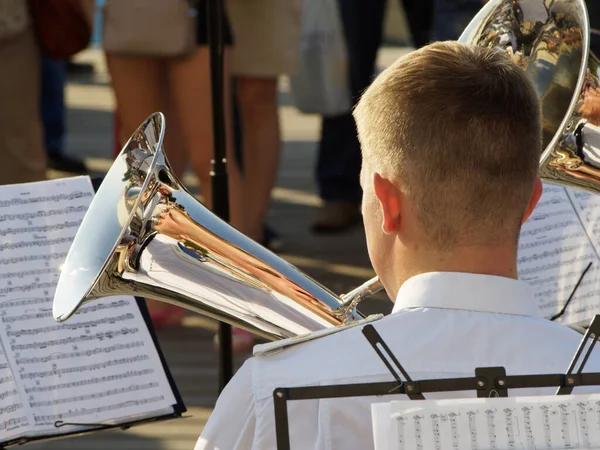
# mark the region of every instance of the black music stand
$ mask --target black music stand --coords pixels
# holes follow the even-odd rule
[[[212,184],[212,202],[214,214],[226,222],[230,221],[229,202],[228,177],[226,163],[226,134],[224,98],[224,73],[223,56],[224,52],[223,31],[223,5],[222,0],[207,0],[207,14],[208,38],[210,57],[210,74],[212,90],[212,109],[214,149],[211,174]],[[221,391],[233,376],[233,360],[231,326],[220,321],[218,334],[220,343],[219,390]]]
[[[468,378],[437,379],[413,381],[400,364],[387,345],[371,324],[365,326],[361,331],[391,373],[396,381],[371,383],[278,388],[273,391],[275,418],[277,450],[290,450],[290,443],[287,401],[369,396],[406,395],[412,400],[424,400],[423,393],[465,391],[476,391],[478,397],[508,397],[508,389],[548,387],[559,387],[555,395],[569,395],[576,386],[600,386],[600,373],[581,373],[600,335],[600,315],[596,315],[592,320],[565,374],[544,374],[507,376],[504,367],[475,368],[475,377]],[[576,373],[572,373],[592,334],[593,338]],[[405,382],[401,379],[400,374],[405,377]]]

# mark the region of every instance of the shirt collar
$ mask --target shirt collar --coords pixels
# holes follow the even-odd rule
[[[418,275],[406,281],[399,290],[392,313],[411,308],[437,308],[467,310],[473,311],[531,316],[540,316],[540,311],[535,301],[532,288],[525,282],[503,277],[479,274],[448,272],[432,272]]]

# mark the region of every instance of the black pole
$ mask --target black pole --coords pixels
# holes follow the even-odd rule
[[[226,162],[226,138],[224,86],[224,71],[223,56],[224,52],[223,31],[223,7],[222,0],[207,0],[207,7],[208,37],[210,56],[210,68],[212,99],[213,125],[214,153],[211,175],[212,185],[212,206],[213,212],[224,221],[229,222],[229,203],[228,180]],[[220,321],[218,330],[220,346],[219,388],[221,392],[233,375],[233,360],[231,326]]]

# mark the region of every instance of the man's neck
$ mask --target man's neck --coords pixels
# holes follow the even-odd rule
[[[516,249],[505,246],[471,246],[469,247],[460,247],[450,252],[444,253],[424,251],[399,255],[396,273],[397,290],[408,279],[419,274],[433,272],[456,272],[489,275],[518,279],[516,256]]]

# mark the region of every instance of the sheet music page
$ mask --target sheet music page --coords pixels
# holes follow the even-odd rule
[[[461,450],[476,449],[480,450],[529,449],[600,449],[600,394],[585,395],[491,398],[477,398],[444,400],[398,401],[372,405],[373,430],[376,450]]]
[[[545,183],[542,197],[532,215],[522,227],[518,252],[518,278],[531,284],[543,316],[549,318],[561,311],[587,266],[592,262],[592,266],[585,274],[563,316],[555,321],[568,325],[589,321],[600,306],[600,266],[597,255],[582,225],[565,189],[559,186]]]
[[[84,306],[66,323],[56,323],[52,316],[53,295],[59,276],[59,267],[65,258],[72,240],[92,198],[93,190],[88,177],[77,177],[68,179],[0,187],[0,339],[27,409],[32,434],[62,433],[82,429],[69,426],[54,428],[55,421],[82,423],[115,422],[121,423],[139,418],[156,416],[155,411],[170,412],[176,402],[147,327],[133,297],[115,297],[93,301]]]
[[[11,371],[7,358],[1,346],[0,347],[0,443],[8,441],[21,436],[26,432],[29,424],[29,420]]]

